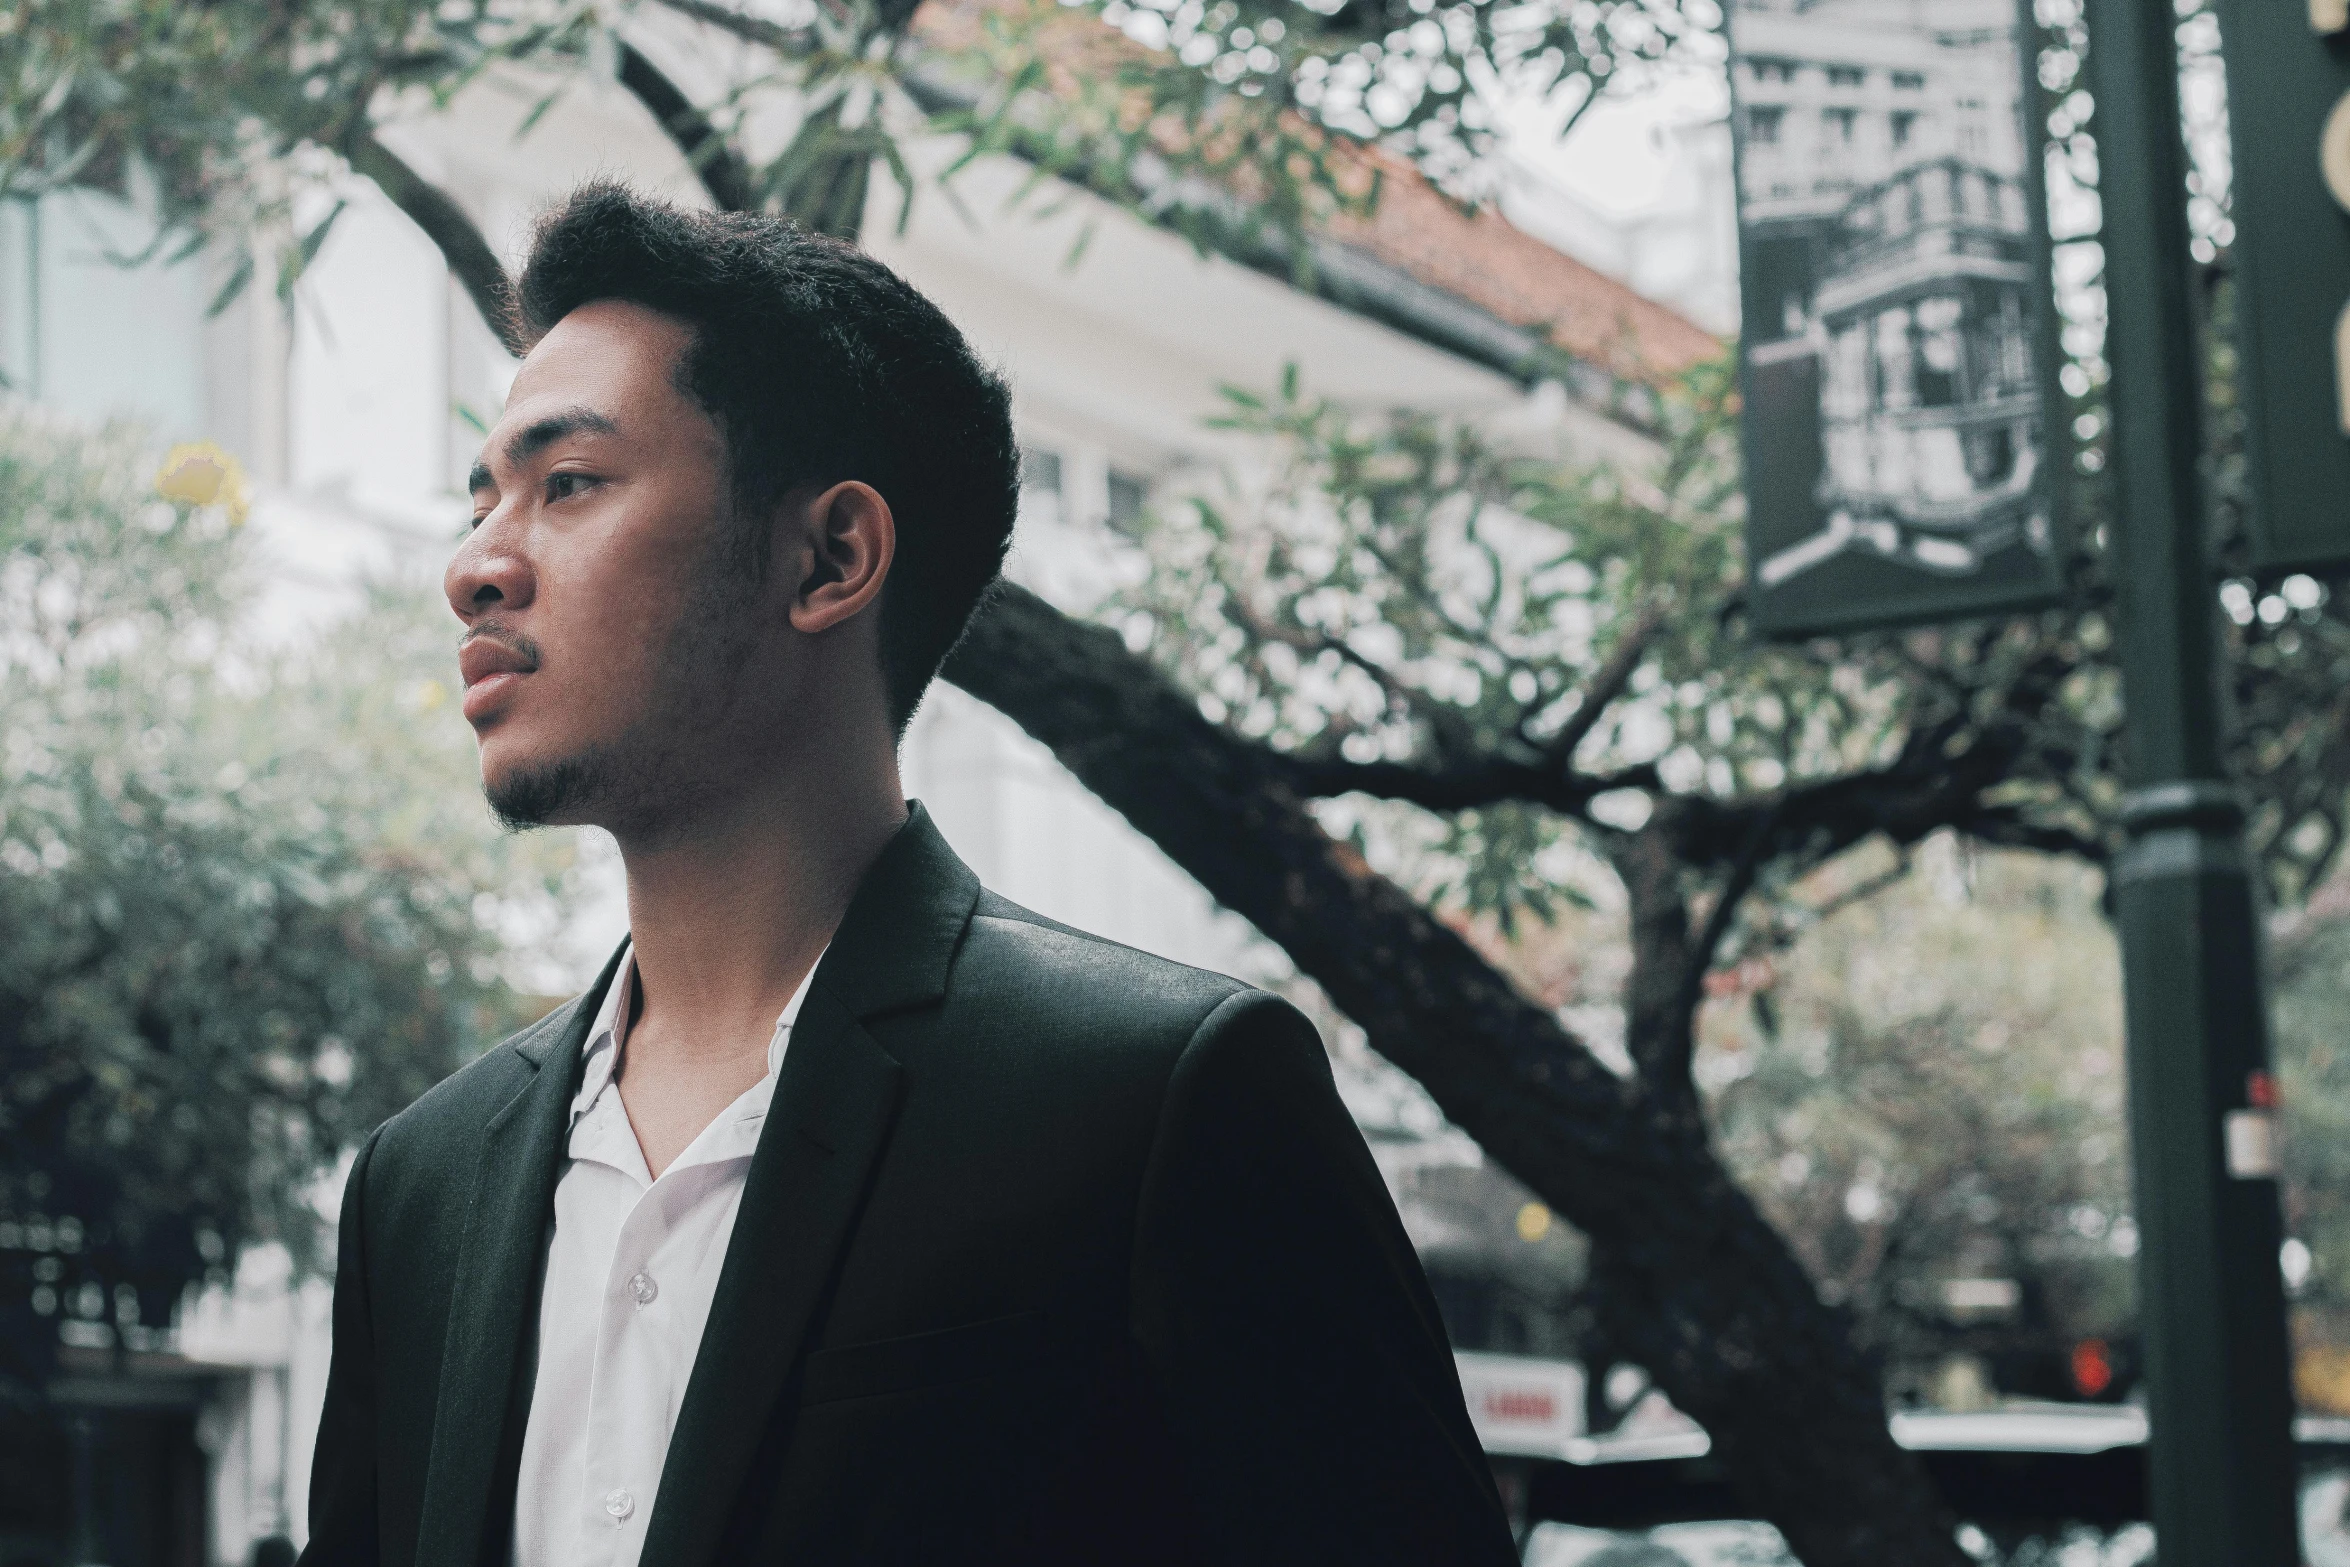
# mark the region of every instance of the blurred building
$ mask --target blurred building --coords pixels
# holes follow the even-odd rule
[[[1771,589],[1853,553],[1935,576],[1975,576],[2001,556],[2046,554],[2051,537],[2037,456],[2043,412],[2032,325],[2045,284],[2044,237],[2033,234],[2022,99],[2026,86],[2013,0],[1735,0],[1731,21],[1741,154],[1738,210],[1747,234],[1747,380],[1758,583]]]
[[[1773,323],[1755,322],[1754,329],[1772,334],[1811,311],[1810,287],[1839,241],[1842,216],[1855,194],[1920,165],[1948,159],[2017,175],[2026,155],[2016,105],[2023,81],[2013,35],[2016,11],[2010,0],[1735,0],[1736,84],[1742,122],[1741,210],[1745,221],[1759,230],[1749,263],[1779,303]]]
[[[1647,124],[1647,165],[1653,176],[1634,203],[1608,205],[1571,186],[1527,155],[1512,155],[1505,164],[1499,202],[1514,224],[1648,298],[1667,305],[1712,332],[1730,336],[1739,328],[1739,260],[1732,129],[1727,118],[1711,108],[1659,115]],[[1566,163],[1585,157],[1576,138],[1568,143]]]
[[[1234,448],[1203,426],[1225,384],[1268,388],[1295,362],[1312,390],[1370,410],[1406,405],[1501,421],[1564,453],[1641,465],[1656,449],[1610,373],[1568,371],[1563,396],[1519,379],[1545,335],[1588,366],[1623,367],[1627,350],[1667,372],[1718,352],[1711,333],[1488,212],[1468,216],[1416,180],[1394,177],[1378,215],[1323,238],[1313,290],[1218,256],[1078,190],[1015,205],[1029,169],[1000,158],[965,170],[952,201],[925,190],[901,229],[895,190],[875,190],[868,247],[935,298],[1010,378],[1029,467],[1012,573],[1071,609],[1095,603],[1132,564],[1120,532],[1162,486],[1234,459]],[[269,568],[262,629],[290,639],[352,605],[369,577],[434,582],[466,516],[461,481],[513,372],[430,245],[372,186],[348,182],[334,229],[287,306],[259,287],[210,315],[229,257],[126,271],[110,258],[140,252],[151,236],[135,184],[119,192],[77,192],[0,210],[0,372],[14,391],[76,416],[139,418],[161,439],[212,437],[243,459],[259,486],[254,527]],[[246,1562],[256,1542],[279,1532],[298,1540],[326,1351],[326,1287],[293,1280],[282,1255],[264,1251],[185,1313],[175,1335],[124,1343],[96,1316],[69,1325],[66,1439],[43,1448],[45,1506],[88,1531],[72,1559],[124,1566]],[[990,885],[1041,912],[1182,960],[1284,984],[1286,962],[1007,721],[954,689],[939,689],[908,736],[906,782]],[[1433,1107],[1323,1008],[1342,1084],[1427,1256],[1463,1349],[1552,1357],[1565,1353],[1555,1322],[1573,1250]],[[493,77],[386,139],[463,204],[511,259],[536,205],[590,174],[619,174],[684,202],[704,199],[677,152],[617,86],[584,80],[524,131],[537,92]],[[550,956],[550,989],[579,984],[626,926],[616,880]],[[0,1560],[33,1538],[0,1519]],[[1524,1415],[1537,1406],[1504,1386],[1495,1409]]]

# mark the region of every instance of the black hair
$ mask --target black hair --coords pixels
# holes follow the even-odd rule
[[[958,330],[928,299],[882,264],[849,245],[774,216],[682,210],[610,182],[583,184],[540,219],[517,292],[521,337],[534,342],[574,309],[603,299],[634,303],[682,321],[694,334],[676,369],[677,385],[712,417],[725,438],[737,528],[728,566],[761,581],[769,568],[772,510],[794,488],[859,479],[887,499],[897,526],[897,552],[881,599],[881,653],[890,723],[900,733],[1002,568],[1017,505],[1019,460],[1005,383],[977,359]]]

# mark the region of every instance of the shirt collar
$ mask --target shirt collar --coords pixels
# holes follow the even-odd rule
[[[634,1009],[635,973],[633,947],[630,943],[613,975],[591,1029],[584,1052],[582,1082],[571,1108],[574,1122],[595,1104],[618,1070],[625,1044],[628,1020]],[[766,1051],[767,1076],[770,1081],[779,1070],[792,1030],[829,943],[806,972],[780,1013]]]

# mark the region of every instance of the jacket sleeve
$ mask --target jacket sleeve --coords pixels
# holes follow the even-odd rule
[[[309,1540],[297,1567],[372,1567],[378,1560],[375,1362],[367,1280],[364,1187],[378,1135],[371,1135],[352,1166],[343,1198],[338,1233],[330,1367],[311,1474]]]
[[[1326,1055],[1310,1022],[1278,998],[1250,991],[1226,1000],[1197,1029],[1170,1078],[1140,1201],[1133,1266],[1133,1331],[1154,1376],[1218,1561],[1235,1565],[1335,1561],[1403,1566],[1501,1567],[1517,1558],[1428,1285],[1373,1160],[1337,1095]]]

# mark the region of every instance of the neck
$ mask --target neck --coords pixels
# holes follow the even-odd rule
[[[656,840],[620,843],[626,873],[631,933],[642,1008],[638,1022],[648,1042],[662,1039],[689,1054],[732,1055],[748,1042],[763,1050],[775,1019],[830,940],[866,871],[908,816],[892,750],[884,747],[870,764],[857,767],[777,768],[751,789],[686,825],[669,824]]]

